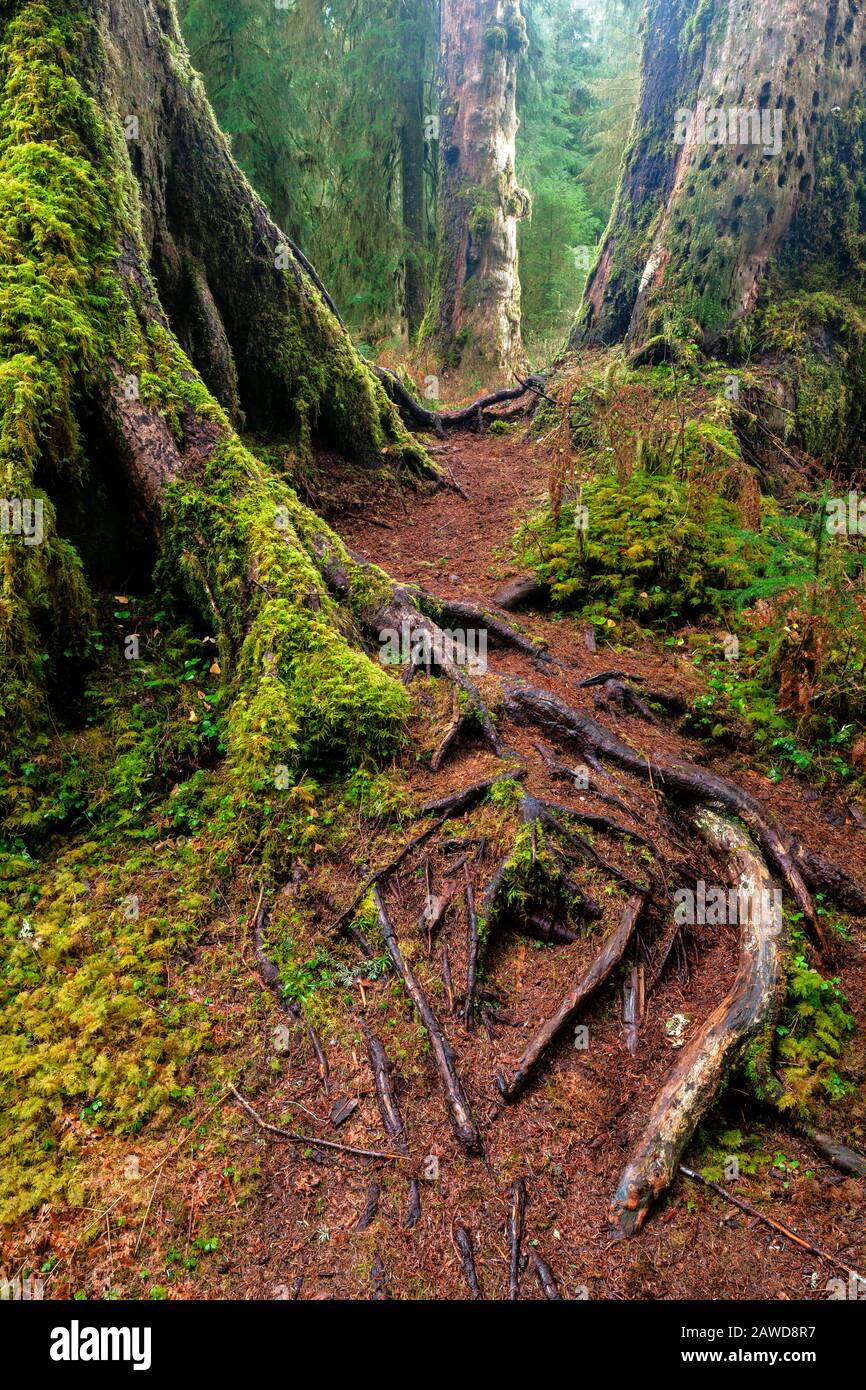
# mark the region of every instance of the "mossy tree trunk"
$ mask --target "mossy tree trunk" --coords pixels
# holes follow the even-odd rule
[[[645,21],[641,88],[632,141],[627,150],[613,214],[585,290],[584,303],[571,342],[607,344],[625,338],[637,345],[673,329],[712,344],[733,336],[755,306],[765,278],[795,236],[806,258],[815,234],[804,229],[813,208],[820,212],[820,183],[836,172],[826,164],[843,128],[853,120],[862,131],[862,95],[866,57],[866,15],[857,3],[805,0],[650,0]],[[851,173],[856,186],[862,175],[862,145]]]
[[[402,0],[399,13],[402,63],[400,144],[401,187],[403,227],[407,245],[404,263],[404,309],[409,335],[414,338],[423,320],[429,293],[426,262],[427,238],[427,208],[425,194],[424,70],[429,25],[426,0]]]
[[[383,391],[234,162],[188,60],[172,4],[128,0],[5,0],[0,18],[0,496],[41,505],[44,534],[38,544],[14,534],[3,535],[0,606],[4,744],[25,752],[63,678],[63,660],[81,661],[93,618],[88,582],[76,552],[64,535],[63,507],[54,500],[70,482],[87,494],[101,469],[124,474],[131,486],[128,534],[147,527],[155,537],[163,581],[182,585],[218,636],[231,699],[230,756],[260,769],[298,762],[318,741],[383,751],[398,738],[407,707],[407,695],[353,639],[354,614],[332,596],[322,575],[322,555],[337,556],[351,577],[355,570],[339,541],[268,465],[243,445],[234,430],[239,423],[291,439],[299,452],[321,438],[365,468],[401,463],[427,468]],[[363,602],[373,607],[377,574],[365,571]]]
[[[477,365],[489,380],[492,372],[506,378],[523,369],[524,358],[520,326],[520,289],[517,260],[517,222],[529,213],[529,196],[518,186],[515,175],[517,69],[527,45],[525,24],[518,0],[443,0],[441,14],[440,71],[440,179],[439,188],[440,246],[436,279],[422,335],[440,350],[446,365]]]

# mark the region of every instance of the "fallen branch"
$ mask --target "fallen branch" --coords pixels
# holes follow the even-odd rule
[[[382,1044],[369,1028],[364,1018],[360,1017],[359,1023],[366,1043],[373,1074],[379,1109],[386,1132],[402,1155],[408,1155],[408,1146],[406,1142],[403,1121],[393,1084],[391,1064]]]
[[[769,1216],[735,1194],[684,1165],[679,1165],[679,1171],[685,1176],[708,1188],[741,1210],[754,1217],[797,1245],[809,1251],[825,1261],[841,1269],[858,1280],[866,1287],[866,1278],[855,1269],[807,1239],[801,1236],[789,1227]]]
[[[230,1085],[228,1089],[243,1108],[261,1129],[293,1143],[314,1148],[324,1148],[362,1157],[387,1161],[394,1161],[397,1155],[349,1146],[315,1136],[303,1135],[266,1122],[234,1086]]]

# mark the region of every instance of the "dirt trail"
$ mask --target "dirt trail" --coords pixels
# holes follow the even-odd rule
[[[682,1013],[694,1028],[723,996],[737,967],[737,927],[697,926],[676,950],[648,1004],[634,1057],[626,1047],[622,1015],[622,972],[615,974],[583,1015],[589,1045],[567,1036],[554,1049],[517,1103],[503,1110],[498,1103],[494,1072],[515,1062],[531,1033],[588,964],[622,907],[622,894],[603,888],[604,923],[569,946],[540,944],[499,931],[491,942],[484,978],[494,1012],[470,1035],[447,1007],[437,946],[426,961],[416,922],[427,863],[419,852],[392,878],[386,897],[395,927],[423,978],[445,1029],[484,1139],[484,1160],[461,1153],[448,1126],[436,1075],[397,982],[388,977],[365,986],[365,1015],[383,1036],[394,1066],[410,1155],[409,1163],[373,1165],[349,1158],[309,1162],[251,1132],[265,1169],[265,1196],[254,1221],[246,1219],[231,1266],[249,1296],[272,1297],[276,1286],[302,1298],[371,1298],[379,1259],[390,1298],[466,1298],[469,1291],[453,1233],[459,1223],[471,1232],[484,1297],[508,1297],[507,1223],[510,1182],[522,1176],[529,1194],[525,1235],[552,1268],[565,1298],[823,1298],[835,1270],[696,1186],[680,1181],[640,1235],[628,1242],[611,1242],[604,1217],[625,1157],[675,1056],[665,1022]],[[438,452],[470,500],[450,491],[401,498],[337,525],[349,545],[384,568],[443,597],[488,600],[510,570],[510,542],[516,523],[545,488],[547,459],[516,430],[505,436],[455,435]],[[765,1161],[736,1187],[739,1194],[825,1248],[866,1264],[864,1183],[836,1173],[804,1143],[762,1116],[734,1089],[709,1127],[719,1148],[726,1127],[756,1136],[761,1154],[786,1156],[784,1166]],[[687,693],[694,682],[685,665],[651,651],[587,651],[581,623],[533,614],[518,619],[529,635],[544,638],[561,663],[542,672],[520,654],[492,654],[490,668],[525,676],[600,718],[640,749],[670,751],[707,764],[707,749],[617,710],[597,709],[598,695],[579,681],[610,666],[649,676],[654,684]],[[261,1104],[273,1117],[297,1100],[320,1118],[307,1129],[352,1145],[379,1149],[384,1138],[366,1054],[351,1026],[326,1038],[332,1075],[329,1101],[319,1092],[309,1047],[296,1045],[285,1077]],[[827,822],[824,805],[791,782],[774,787],[741,756],[729,755],[717,770],[740,781],[813,847],[850,865],[863,833]],[[420,761],[411,786],[421,802],[502,770],[488,749],[459,744],[435,778]],[[527,764],[527,786],[537,794],[578,804],[579,794],[552,781],[526,733],[508,726],[504,736]],[[861,935],[846,948],[841,973],[861,1038],[866,1030],[866,963]],[[466,923],[460,876],[444,928],[456,993],[462,990],[467,960]],[[667,924],[650,914],[628,959],[649,959]],[[671,824],[660,816],[651,833],[694,869],[697,849],[675,844]],[[337,1132],[325,1123],[332,1098],[357,1097],[361,1105]],[[420,1173],[421,1218],[411,1230],[404,1227],[411,1173]],[[489,851],[472,865],[475,893],[480,898],[500,851]],[[604,852],[634,874],[644,865],[638,852],[604,842]],[[380,1186],[377,1214],[364,1231],[353,1230],[374,1182]],[[431,848],[428,868],[441,886],[454,860]],[[531,1266],[521,1275],[521,1298],[544,1297]],[[357,849],[366,866],[381,864],[389,854],[374,844]],[[335,885],[337,901],[348,901],[347,885]]]

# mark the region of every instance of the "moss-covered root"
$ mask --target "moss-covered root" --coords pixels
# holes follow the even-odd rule
[[[241,445],[230,420],[178,343],[196,340],[165,265],[171,247],[194,272],[197,322],[207,305],[210,348],[224,359],[223,381],[236,382],[265,419],[260,383],[304,444],[319,429],[364,465],[423,460],[385,395],[308,278],[290,258],[283,269],[269,261],[278,233],[236,167],[183,53],[171,8],[143,0],[20,2],[0,22],[0,496],[5,499],[0,580],[0,653],[5,657],[2,699],[4,742],[27,747],[46,709],[51,677],[62,680],[64,652],[84,657],[93,612],[77,555],[55,532],[52,483],[87,484],[92,464],[80,421],[99,418],[118,455],[101,448],[103,466],[125,468],[136,501],[130,525],[151,527],[159,536],[164,581],[182,580],[221,641],[222,668],[235,700],[229,725],[233,758],[263,769],[302,761],[325,747],[377,753],[393,751],[409,706],[401,686],[354,647],[348,623],[320,578],[311,539],[323,527],[264,463]],[[164,276],[155,284],[149,265],[158,240]],[[173,176],[183,180],[183,205],[168,198]],[[146,115],[156,107],[171,114],[163,128]],[[259,299],[243,299],[242,286],[259,285]],[[211,350],[202,368],[214,377]],[[243,327],[246,357],[237,348]]]
[[[786,988],[780,898],[763,858],[747,835],[731,820],[705,809],[694,817],[697,828],[710,847],[728,858],[736,878],[740,923],[740,960],[736,978],[729,992],[690,1039],[655,1100],[641,1136],[628,1161],[607,1214],[612,1230],[621,1237],[639,1232],[650,1209],[674,1180],[680,1157],[703,1116],[713,1104],[731,1067],[741,1060],[750,1041],[775,1018],[782,1005]]]

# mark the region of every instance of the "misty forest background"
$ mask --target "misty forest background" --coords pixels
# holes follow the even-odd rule
[[[274,218],[313,263],[358,343],[383,355],[402,354],[420,326],[406,302],[407,270],[420,280],[425,306],[433,279],[437,247],[437,191],[439,179],[438,4],[431,0],[339,0],[326,7],[312,0],[290,0],[274,9],[258,0],[181,0],[179,11],[194,65],[202,73],[221,127],[231,138],[233,152]],[[596,243],[609,217],[638,92],[640,0],[530,0],[521,6],[529,43],[518,73],[517,180],[531,195],[531,215],[521,220],[518,237],[524,343],[531,366],[548,362],[573,324]],[[423,132],[423,199],[419,216],[407,221],[403,195],[404,175],[415,158],[415,145],[405,139],[409,120]]]

